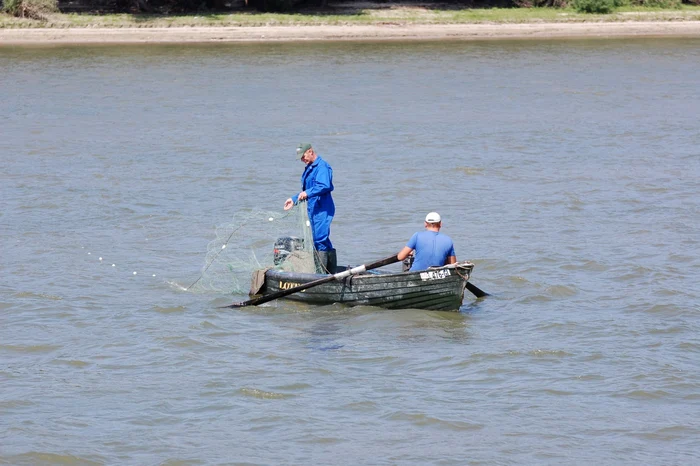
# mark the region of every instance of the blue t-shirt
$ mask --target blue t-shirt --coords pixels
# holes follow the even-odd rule
[[[441,266],[445,265],[448,257],[452,256],[456,256],[452,240],[449,236],[438,232],[426,230],[414,234],[406,245],[415,251],[415,258],[410,271],[424,270],[432,266]]]

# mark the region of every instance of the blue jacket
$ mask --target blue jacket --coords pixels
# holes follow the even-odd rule
[[[301,178],[302,191],[306,191],[307,197],[307,209],[316,249],[320,251],[331,250],[333,247],[329,237],[330,233],[330,225],[335,212],[335,206],[331,194],[334,188],[332,180],[332,167],[318,155],[314,162],[306,166]],[[294,204],[298,204],[298,193],[292,197]]]

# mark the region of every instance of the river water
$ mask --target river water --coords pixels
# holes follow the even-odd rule
[[[700,462],[700,46],[699,40],[308,44],[259,44],[203,46],[0,48],[0,464],[45,465],[365,464],[370,465],[557,464],[690,464]],[[279,300],[259,308],[223,310],[216,307],[247,298],[238,293],[182,291],[200,276],[216,226],[256,210],[281,213],[284,199],[297,192],[302,165],[294,156],[295,146],[309,140],[333,167],[337,210],[332,232],[340,263],[361,264],[398,252],[431,209],[443,215],[443,232],[453,237],[458,257],[476,262],[472,283],[493,294],[482,301],[467,295],[459,313],[334,306],[310,307]]]

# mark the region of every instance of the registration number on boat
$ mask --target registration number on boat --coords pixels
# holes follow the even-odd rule
[[[280,290],[287,290],[296,287],[300,285],[299,283],[290,282],[286,282],[280,281],[280,282],[279,286]]]
[[[422,281],[435,280],[443,279],[450,276],[451,274],[449,269],[444,269],[440,270],[431,270],[419,273]]]

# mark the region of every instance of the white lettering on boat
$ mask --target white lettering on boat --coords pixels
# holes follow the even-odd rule
[[[287,290],[296,287],[300,285],[299,283],[290,282],[286,282],[280,281],[280,282],[279,286],[280,290]]]
[[[430,270],[420,273],[421,281],[436,280],[443,279],[450,276],[451,274],[449,269],[442,269],[438,270]]]

